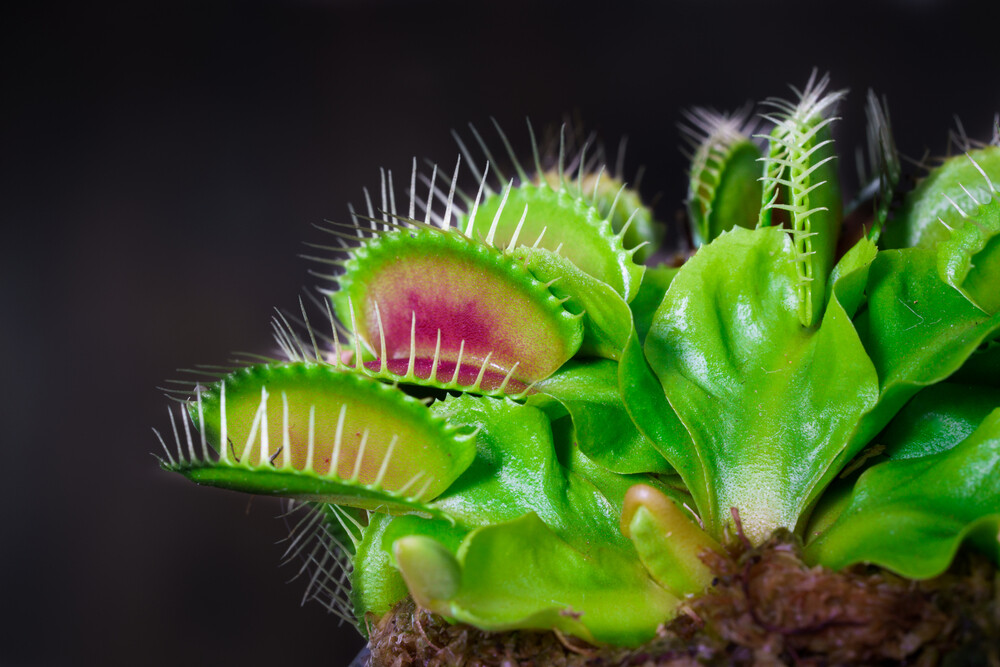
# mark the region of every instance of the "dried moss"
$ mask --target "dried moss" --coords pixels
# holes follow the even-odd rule
[[[782,532],[757,549],[737,542],[727,557],[706,554],[706,561],[718,575],[711,591],[689,602],[678,617],[660,629],[658,638],[636,650],[594,646],[550,632],[488,633],[463,624],[452,625],[406,600],[381,619],[370,619],[371,667],[445,666],[482,667],[519,667],[539,664],[560,667],[738,665],[795,665],[823,667],[838,665],[1000,665],[1000,575],[988,561],[974,554],[963,554],[947,574],[929,581],[909,581],[877,568],[860,566],[839,572],[804,565],[795,539]]]

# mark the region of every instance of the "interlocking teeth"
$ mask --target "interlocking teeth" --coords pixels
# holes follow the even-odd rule
[[[826,92],[829,82],[828,75],[818,78],[815,70],[803,92],[792,87],[798,98],[797,103],[770,97],[763,103],[776,109],[776,113],[761,116],[775,125],[770,135],[757,135],[769,142],[769,154],[763,158],[762,203],[758,225],[765,226],[775,224],[775,211],[786,214],[795,249],[794,263],[798,280],[799,319],[803,326],[813,326],[823,311],[826,280],[832,269],[842,218],[842,205],[830,127],[837,119],[831,112],[847,91]]]
[[[252,367],[228,377],[198,395],[177,417],[170,411],[173,447],[157,432],[165,453],[164,467],[181,473],[198,482],[244,491],[324,501],[368,509],[436,514],[427,504],[440,493],[468,466],[475,454],[474,436],[449,426],[419,401],[392,387],[360,375],[313,364],[271,365]]]

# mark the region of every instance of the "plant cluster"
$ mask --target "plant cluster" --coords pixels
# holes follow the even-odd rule
[[[808,564],[835,570],[869,562],[905,578],[927,579],[945,572],[964,545],[1000,562],[1000,144],[968,141],[906,194],[884,104],[868,96],[869,154],[861,193],[844,208],[831,130],[842,95],[814,76],[792,101],[768,99],[761,119],[697,109],[687,115],[691,157],[688,215],[696,250],[681,262],[654,264],[661,228],[618,169],[604,168],[602,151],[569,150],[564,134],[552,159],[536,148],[530,169],[522,165],[497,127],[515,170],[507,175],[475,129],[450,180],[412,168],[406,209],[398,207],[391,173],[382,177],[380,201],[346,223],[322,227],[336,241],[312,258],[334,271],[315,310],[279,314],[273,325],[284,358],[250,360],[188,390],[163,466],[201,484],[293,499],[302,511],[288,550],[311,566],[310,593],[361,629],[409,597],[423,610],[488,631],[551,630],[592,643],[629,647],[647,643],[686,603],[713,586],[712,557],[737,538],[759,546],[780,530],[794,535]],[[477,181],[468,192],[459,186],[462,164]]]

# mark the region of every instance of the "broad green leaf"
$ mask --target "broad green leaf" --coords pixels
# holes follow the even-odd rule
[[[478,429],[476,458],[463,475],[434,503],[434,507],[468,529],[515,519],[533,512],[562,538],[580,549],[587,544],[605,544],[627,550],[628,543],[618,530],[620,507],[588,480],[562,463],[557,455],[551,424],[544,412],[532,406],[466,395],[434,405],[434,411],[452,426]]]
[[[771,226],[752,231],[736,228],[704,247],[682,267],[670,286],[646,340],[646,354],[670,403],[693,438],[694,447],[663,452],[690,488],[708,532],[719,538],[734,506],[739,510],[744,528],[752,540],[762,541],[777,527],[795,528],[803,512],[822,490],[822,482],[837,473],[831,466],[838,457],[849,456],[848,441],[858,418],[874,404],[878,380],[846,312],[837,299],[832,299],[819,328],[802,327],[798,315],[799,298],[795,248],[785,231]]]
[[[961,442],[973,432],[990,412],[1000,406],[1000,389],[943,382],[928,387],[916,394],[892,420],[886,428],[874,441],[889,459],[898,460],[921,457],[945,451]]]
[[[806,547],[805,555],[808,561],[839,569],[860,562],[874,563],[907,577],[920,579],[934,577],[946,570],[963,541],[970,537],[1000,565],[1000,546],[997,541],[1000,534],[1000,409],[995,409],[972,434],[956,446],[933,455],[882,463],[866,471],[857,482],[849,505],[836,522]]]
[[[423,229],[387,232],[351,250],[344,274],[339,277],[340,289],[331,296],[338,316],[376,356],[376,361],[366,363],[361,371],[394,380],[476,392],[519,394],[529,383],[548,376],[577,351],[581,341],[582,328],[579,319],[564,309],[558,299],[515,260],[493,247],[473,241],[458,232]]]
[[[528,398],[529,404],[537,404],[543,396],[553,399],[568,412],[573,421],[576,439],[582,452],[592,460],[610,470],[617,473],[672,472],[671,468],[656,448],[636,427],[625,407],[618,381],[618,364],[608,359],[582,362],[571,361],[549,378],[534,385],[536,394]]]
[[[875,367],[880,382],[878,405],[866,415],[858,427],[855,440],[866,443],[874,437],[915,393],[924,387],[946,379],[959,369],[982,343],[995,337],[1000,329],[1000,311],[989,315],[973,305],[956,290],[939,279],[936,264],[936,248],[917,247],[880,252],[871,266],[867,289],[868,308],[860,312],[855,319],[856,328],[866,351]]]
[[[972,434],[990,412],[1000,406],[1000,389],[980,386],[963,385],[948,381],[926,387],[914,396],[892,420],[886,428],[849,464],[835,481],[825,489],[810,517],[807,528],[804,533],[807,539],[812,539],[826,531],[848,506],[858,473],[886,460],[899,460],[923,457],[948,450]]]
[[[441,544],[423,540],[398,540],[393,548],[407,582],[423,587],[422,596],[435,612],[492,632],[519,629],[555,629],[590,641],[607,642],[619,645],[638,645],[655,637],[657,626],[672,616],[680,601],[652,581],[635,554],[593,543],[582,550],[565,541],[533,513],[514,520],[477,529],[469,535],[454,556]],[[444,578],[441,573],[456,573]]]
[[[166,465],[198,483],[248,492],[312,500],[393,513],[416,512],[428,515],[437,514],[426,504],[441,493],[468,467],[476,453],[473,435],[459,431],[431,413],[426,406],[397,389],[365,377],[316,364],[290,363],[253,366],[233,373],[199,394],[199,399],[188,406],[195,423],[203,432],[206,445]],[[218,453],[209,456],[208,446]]]

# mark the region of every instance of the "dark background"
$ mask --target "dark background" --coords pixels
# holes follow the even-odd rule
[[[362,643],[314,603],[299,609],[303,585],[277,566],[284,529],[275,504],[195,486],[159,470],[149,453],[158,447],[149,427],[166,428],[165,401],[157,388],[180,367],[225,361],[233,350],[272,352],[269,324],[273,306],[292,307],[308,277],[301,242],[322,238],[310,225],[325,218],[345,219],[347,202],[361,203],[361,187],[377,185],[380,165],[405,173],[413,155],[453,165],[456,152],[448,130],[497,116],[525,155],[524,116],[541,126],[576,112],[613,147],[624,133],[631,137],[626,173],[646,164],[643,191],[672,222],[687,188],[676,126],[681,109],[696,104],[732,108],[803,84],[814,66],[832,73],[834,86],[852,88],[838,132],[847,156],[862,140],[863,96],[867,86],[887,95],[900,147],[911,156],[944,151],[953,113],[961,116],[970,134],[986,138],[1000,103],[997,3],[894,2],[836,3],[721,2],[493,3],[285,1],[31,4],[0,20],[2,124],[0,128],[0,349],[4,354],[0,409],[0,665],[187,665],[346,664]]]

